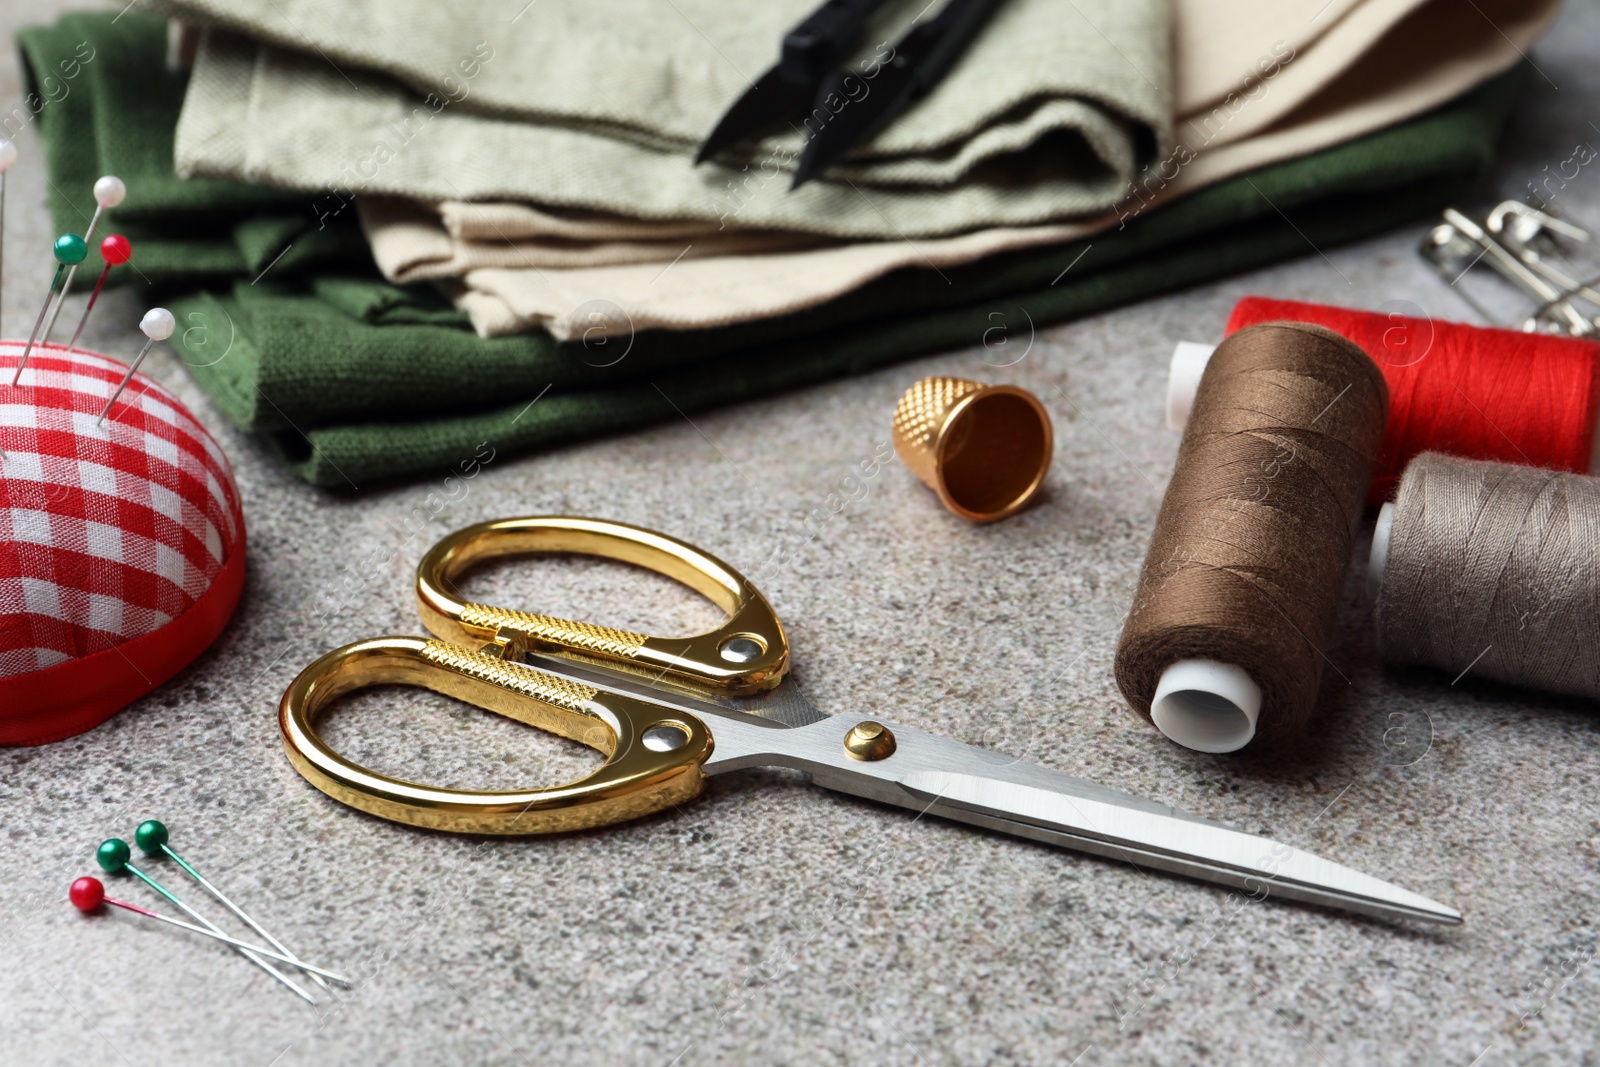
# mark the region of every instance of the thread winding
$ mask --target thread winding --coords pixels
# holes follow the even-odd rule
[[[1116,656],[1117,683],[1134,711],[1147,719],[1162,672],[1181,660],[1203,660],[1240,667],[1263,691],[1256,737],[1286,737],[1301,729],[1312,713],[1388,402],[1383,375],[1359,347],[1328,329],[1299,322],[1279,322],[1239,330],[1217,347],[1200,384]]]
[[[1389,389],[1391,409],[1368,497],[1373,504],[1390,499],[1408,462],[1424,451],[1435,450],[1466,457],[1576,472],[1591,470],[1600,388],[1600,345],[1572,338],[1483,328],[1404,316],[1247,296],[1236,305],[1227,328],[1231,332],[1270,320],[1296,320],[1324,326],[1356,343],[1380,366]]]
[[[1453,676],[1468,675],[1600,699],[1600,480],[1573,474],[1427,453],[1412,461],[1400,484],[1376,615],[1379,643],[1385,660],[1437,667]]]

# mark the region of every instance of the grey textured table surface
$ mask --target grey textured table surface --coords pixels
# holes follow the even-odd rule
[[[1010,334],[883,371],[537,456],[495,458],[461,498],[429,516],[429,480],[334,496],[292,481],[258,442],[232,431],[164,348],[147,369],[189,403],[233,459],[251,532],[249,590],[232,627],[192,668],[93,732],[46,748],[0,751],[0,1062],[11,1064],[713,1063],[1560,1064],[1600,1062],[1595,928],[1600,741],[1589,706],[1379,664],[1356,573],[1332,660],[1347,680],[1327,687],[1315,756],[1293,765],[1183,751],[1128,715],[1111,679],[1111,655],[1178,442],[1160,411],[1166,362],[1174,340],[1216,338],[1235,299],[1256,292],[1364,307],[1408,299],[1437,317],[1468,319],[1465,307],[1415,260],[1422,221],[1385,237],[1035,333],[997,306]],[[859,710],[990,746],[1301,846],[1462,908],[1464,928],[1424,930],[1269,902],[1220,920],[1223,891],[826,794],[787,774],[744,773],[679,813],[609,830],[544,839],[486,840],[414,831],[344,809],[304,783],[281,755],[274,705],[289,679],[319,653],[360,637],[419,631],[409,590],[414,561],[437,536],[477,520],[526,512],[605,516],[667,530],[751,572],[782,554],[764,588],[790,629],[800,678],[819,707]],[[888,463],[839,514],[807,533],[801,521],[887,440],[890,410],[906,385],[933,372],[1015,382],[1036,391],[1057,416],[1057,454],[1044,501],[1011,522],[976,529],[946,514],[897,462]],[[93,847],[150,816],[165,819],[182,851],[299,952],[361,980],[314,1010],[221,947],[120,914],[84,918],[64,900],[70,879],[94,871]],[[530,759],[578,768],[586,759],[533,731],[427,694],[362,696],[333,718],[332,733],[385,770],[474,787],[513,780]],[[1576,5],[1534,55],[1540,67],[1485,197],[1517,194],[1600,135],[1600,4]],[[713,623],[716,615],[686,592],[619,567],[548,562],[485,572],[473,585],[494,602],[670,634]],[[31,320],[48,265],[40,144],[27,132],[9,195],[4,320],[13,335]],[[127,359],[136,349],[140,293],[109,296],[89,342]],[[1588,166],[1559,193],[1573,217],[1600,221],[1600,170]],[[0,5],[5,28],[55,15],[39,3]],[[19,99],[16,58],[0,55],[0,103]],[[149,892],[116,880],[119,895],[144,902]]]

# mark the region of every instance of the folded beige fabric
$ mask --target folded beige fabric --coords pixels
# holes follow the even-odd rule
[[[403,277],[407,260],[423,247],[467,270],[456,300],[486,337],[546,327],[559,338],[597,329],[698,328],[748,321],[812,307],[902,266],[947,267],[999,252],[1090,237],[1150,208],[1234,175],[1331,146],[1429,110],[1516,62],[1559,11],[1560,1],[1478,0],[1466,18],[1457,0],[1352,0],[1327,4],[1294,0],[1179,0],[1177,7],[1177,83],[1192,105],[1178,125],[1180,140],[1170,156],[1148,169],[1119,210],[1072,224],[986,230],[948,238],[840,244],[787,252],[766,250],[679,260],[666,269],[658,262],[569,269],[514,269],[501,260],[474,259],[463,241],[448,239],[463,211],[494,212],[503,224],[534,226],[541,211],[525,205],[440,204],[407,214],[403,235],[391,204],[363,201],[361,214],[381,267],[392,277]],[[1323,73],[1320,89],[1286,80],[1298,68]],[[685,228],[678,250],[705,237]],[[1215,74],[1218,63],[1235,64],[1231,78]],[[1274,112],[1277,120],[1263,124],[1254,111]],[[620,219],[613,238],[638,222]],[[597,320],[589,313],[602,304],[609,311]]]
[[[433,279],[458,279],[479,268],[532,269],[596,268],[622,265],[675,263],[681,260],[805,249],[826,243],[815,235],[777,231],[717,230],[713,224],[694,222],[658,222],[598,217],[566,219],[524,204],[421,203],[397,198],[365,196],[357,203],[374,255],[389,279],[401,284]]]
[[[1352,91],[1373,99],[1397,94],[1408,98],[1421,85],[1456,87],[1434,102],[1441,102],[1482,78],[1481,48],[1497,36],[1504,47],[1518,40],[1519,28],[1534,22],[1541,33],[1559,10],[1560,2],[1477,5],[1468,0],[1175,0],[1174,82],[1178,113],[1178,139],[1193,146],[1231,144],[1273,127],[1302,108],[1325,108],[1330,88],[1337,106],[1345,106]],[[1387,51],[1387,60],[1366,74],[1374,80],[1365,87],[1342,87],[1357,65],[1398,41],[1406,52]],[[1459,57],[1471,78],[1463,82],[1450,68]]]
[[[162,0],[162,9],[216,28],[203,35],[176,136],[176,166],[182,176],[228,177],[323,192],[396,194],[421,199],[513,199],[655,219],[701,219],[744,228],[780,229],[854,238],[923,237],[1079,216],[1113,206],[1136,171],[1170,145],[1170,23],[1167,0],[1006,0],[972,41],[962,59],[920,104],[887,126],[858,157],[790,195],[786,190],[803,132],[798,129],[755,146],[742,164],[692,166],[693,148],[748,83],[774,61],[782,32],[814,6],[814,1],[660,0],[540,0],[509,25],[505,1],[357,0],[336,4],[267,0]],[[852,99],[836,99],[833,112],[868,99],[901,26],[889,25],[870,37]],[[902,24],[926,8],[926,0],[894,0],[887,9]]]
[[[469,241],[540,239],[549,238],[573,241],[661,241],[725,232],[723,227],[703,220],[652,220],[590,212],[553,210],[525,203],[443,201],[429,207],[453,239]]]

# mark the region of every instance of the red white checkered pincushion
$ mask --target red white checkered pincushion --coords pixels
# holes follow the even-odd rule
[[[0,744],[40,744],[86,730],[175,674],[210,644],[231,616],[243,586],[245,537],[238,495],[227,460],[213,439],[174,396],[146,376],[136,375],[102,424],[96,422],[127,367],[121,362],[55,345],[36,346],[16,388],[10,385],[24,345],[0,340],[0,617]]]

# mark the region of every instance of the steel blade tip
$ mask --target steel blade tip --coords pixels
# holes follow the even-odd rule
[[[1430,900],[1428,902],[1430,906],[1422,917],[1429,921],[1442,925],[1459,926],[1464,924],[1463,913],[1458,910]]]
[[[693,159],[693,166],[699,166],[733,142],[732,139],[718,139],[716,130],[699,146]]]
[[[789,191],[793,192],[811,180],[819,168],[816,154],[808,147],[807,151],[803,152],[796,169]]]

